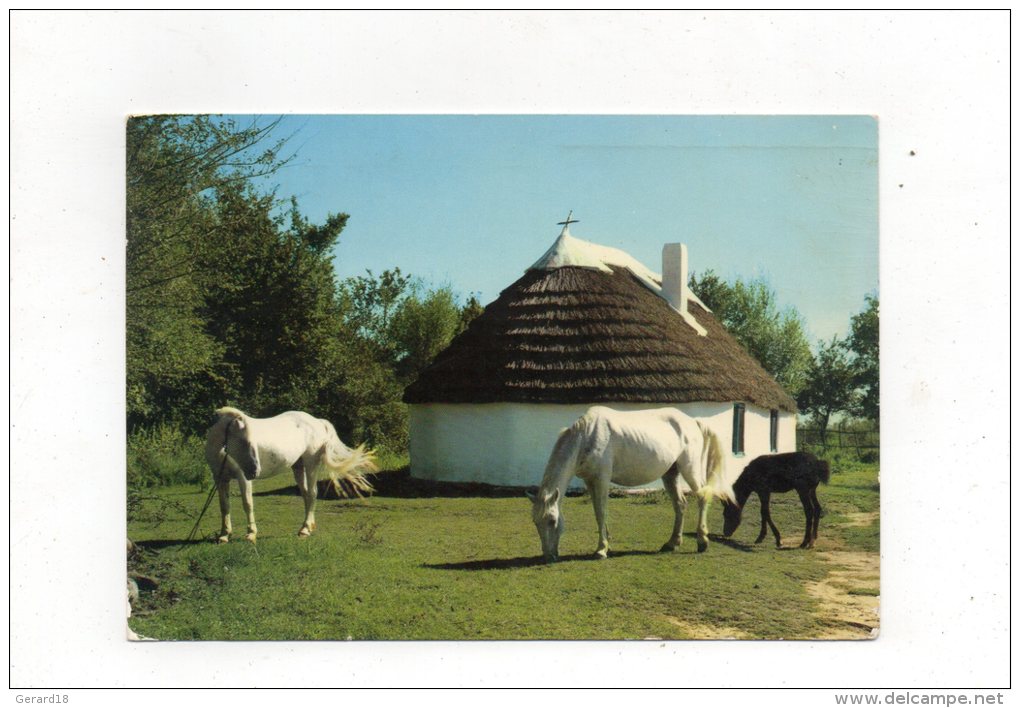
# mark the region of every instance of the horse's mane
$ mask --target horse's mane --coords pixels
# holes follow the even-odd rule
[[[236,408],[228,406],[225,406],[220,408],[216,409],[215,414],[219,416],[223,416],[226,415],[234,417],[247,417],[243,412]]]
[[[548,460],[541,484],[541,489],[546,489],[547,484],[552,484],[558,480],[568,466],[572,468],[576,464],[578,455],[586,428],[590,426],[593,419],[586,414],[573,423],[570,427],[561,430]]]

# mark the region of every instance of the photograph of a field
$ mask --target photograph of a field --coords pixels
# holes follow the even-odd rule
[[[151,116],[127,121],[127,501],[129,637],[165,640],[874,639],[879,630],[879,305],[877,261],[877,122],[871,116]]]
[[[367,499],[319,500],[319,531],[300,543],[291,528],[301,502],[292,480],[256,486],[260,536],[257,546],[240,541],[221,547],[204,539],[190,543],[174,540],[186,537],[206,495],[192,488],[168,487],[147,499],[129,532],[137,547],[132,562],[140,574],[159,579],[159,585],[142,591],[130,624],[139,635],[171,640],[284,639],[425,640],[504,639],[853,639],[877,634],[879,579],[879,486],[875,464],[847,463],[819,493],[825,512],[815,550],[797,550],[805,519],[795,494],[772,496],[772,515],[784,538],[784,547],[777,550],[771,537],[756,546],[757,502],[749,502],[744,523],[731,539],[721,539],[722,516],[717,504],[710,513],[710,549],[698,555],[691,522],[679,553],[659,554],[672,514],[664,492],[610,498],[614,551],[608,562],[591,560],[593,526],[590,499],[569,496],[564,507],[569,529],[562,538],[560,563],[546,566],[537,554],[533,529],[520,522],[528,516],[528,501],[522,496],[417,496],[422,492],[398,479],[379,485],[394,487]]]

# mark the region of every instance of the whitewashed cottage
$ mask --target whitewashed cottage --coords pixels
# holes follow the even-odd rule
[[[404,401],[410,405],[411,476],[421,479],[523,487],[539,483],[557,434],[596,403],[623,411],[671,406],[707,423],[727,445],[730,476],[759,454],[796,450],[796,404],[687,288],[688,270],[686,246],[679,244],[664,245],[661,277],[621,250],[582,241],[569,234],[570,217],[552,247],[459,335],[405,391]]]

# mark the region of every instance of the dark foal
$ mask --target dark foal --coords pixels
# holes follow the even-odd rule
[[[761,543],[766,535],[766,523],[773,532],[777,548],[781,546],[780,533],[771,519],[769,511],[769,501],[771,492],[781,493],[796,490],[802,502],[806,518],[805,536],[800,548],[812,548],[817,537],[822,508],[815,493],[819,482],[828,483],[830,475],[828,463],[803,452],[761,456],[750,462],[733,485],[736,504],[724,503],[724,536],[731,536],[740,524],[743,506],[751,493],[758,493],[761,507],[761,530],[755,543]]]

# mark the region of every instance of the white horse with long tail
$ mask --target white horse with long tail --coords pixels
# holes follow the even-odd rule
[[[733,500],[732,486],[726,478],[725,461],[718,436],[702,423],[673,408],[622,412],[600,406],[590,407],[572,426],[561,432],[550,456],[538,493],[527,492],[533,503],[532,514],[541,542],[543,556],[548,563],[557,560],[559,543],[564,527],[561,503],[571,479],[576,476],[586,483],[591,496],[599,534],[596,556],[606,559],[609,549],[609,537],[606,523],[608,494],[611,483],[628,487],[642,486],[661,478],[673,505],[675,517],[672,533],[660,551],[673,551],[681,545],[686,485],[699,501],[698,552],[704,552],[708,546],[707,511],[711,498]]]
[[[358,494],[374,490],[364,475],[377,471],[373,454],[362,445],[352,449],[342,443],[330,422],[299,411],[291,411],[266,419],[254,418],[235,408],[226,407],[216,410],[217,419],[207,432],[205,454],[218,490],[222,522],[218,542],[226,543],[232,530],[229,507],[229,484],[232,477],[237,480],[247,521],[247,540],[255,542],[257,531],[253,509],[252,482],[256,478],[273,476],[291,470],[305,503],[305,519],[297,535],[307,537],[316,529],[314,512],[319,472],[324,469],[338,490],[340,480],[347,480]]]

